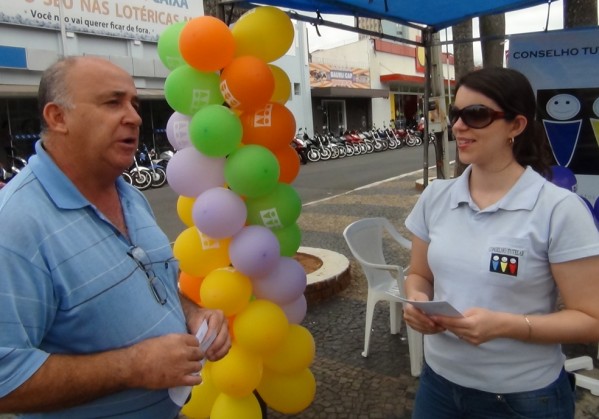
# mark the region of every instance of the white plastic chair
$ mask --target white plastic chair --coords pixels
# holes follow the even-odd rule
[[[383,240],[385,231],[397,242],[406,249],[411,249],[411,242],[402,236],[386,218],[379,217],[358,220],[346,227],[343,234],[352,254],[360,264],[368,283],[368,292],[363,356],[367,358],[369,351],[369,344],[375,305],[380,301],[388,301],[390,306],[390,330],[392,334],[399,333],[403,314],[401,303],[398,296],[405,296],[404,287],[405,274],[407,270],[397,265],[389,265],[385,260],[383,252]],[[422,335],[406,325],[407,331],[412,376],[420,376],[423,359],[423,346]]]
[[[575,372],[581,370],[593,370],[594,366],[593,359],[589,356],[583,356],[565,360],[565,368],[566,370],[575,374],[575,381],[577,386],[587,389],[595,396],[599,396],[599,379],[591,377]],[[599,360],[599,347],[597,357]]]

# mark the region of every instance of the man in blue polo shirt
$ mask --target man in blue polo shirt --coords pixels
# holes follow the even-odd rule
[[[0,192],[0,265],[3,269],[0,284],[0,412],[30,412],[25,417],[62,418],[120,417],[133,418],[175,418],[179,409],[168,396],[168,388],[198,384],[201,380],[197,373],[202,359],[218,360],[227,353],[230,345],[226,319],[220,311],[202,309],[180,295],[177,288],[178,263],[173,259],[168,239],[156,224],[151,209],[142,194],[121,179],[120,174],[129,167],[137,147],[140,123],[137,94],[132,78],[122,69],[103,59],[90,57],[71,57],[54,64],[43,74],[39,91],[39,103],[42,116],[42,137],[28,166]],[[202,352],[194,334],[205,319],[216,338],[206,353]]]

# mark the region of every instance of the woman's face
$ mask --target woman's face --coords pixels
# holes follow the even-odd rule
[[[508,121],[499,113],[504,111],[494,101],[482,94],[465,86],[461,86],[456,93],[454,106],[460,116],[457,120],[452,121],[452,131],[455,137],[460,161],[466,164],[472,164],[484,166],[502,166],[509,159],[513,159],[512,146],[509,139],[520,133],[523,128],[515,130],[515,126],[520,124],[521,120]],[[471,106],[475,107],[468,109],[476,112],[467,115],[467,111],[460,113],[463,109]],[[482,126],[487,125],[481,128],[475,128],[472,126]],[[484,115],[489,115],[485,122]],[[473,105],[481,105],[484,107],[477,107]]]

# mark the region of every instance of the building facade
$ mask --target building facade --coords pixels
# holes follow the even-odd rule
[[[11,153],[26,158],[33,153],[33,145],[39,137],[40,124],[37,106],[37,89],[42,71],[61,57],[91,55],[105,57],[132,74],[141,102],[142,124],[139,140],[158,150],[170,148],[165,133],[166,124],[173,111],[164,99],[163,86],[169,71],[158,58],[157,45],[160,33],[169,25],[203,15],[203,2],[196,0],[129,0],[125,2],[117,0],[47,0],[32,2],[25,0],[4,1],[0,17],[0,164],[6,166]],[[290,78],[292,90],[290,99],[286,105],[295,116],[297,125],[312,129],[308,64],[306,36],[303,23],[295,23],[296,38],[288,53],[273,63],[282,68]]]
[[[425,79],[424,48],[361,35],[358,41],[331,49],[314,51],[311,55],[310,76],[314,125],[318,131],[321,126],[324,131],[364,130],[372,127],[403,126],[407,123],[417,121],[422,113]],[[369,19],[360,19],[360,28],[377,31],[416,41],[420,39],[420,33],[416,29],[388,22]],[[455,82],[452,54],[445,53],[441,56],[443,77],[449,89]]]

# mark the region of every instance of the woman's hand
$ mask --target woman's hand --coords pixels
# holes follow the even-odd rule
[[[441,327],[453,333],[459,338],[474,345],[478,345],[498,337],[501,335],[501,331],[505,329],[506,321],[503,317],[508,316],[515,316],[510,314],[491,311],[483,308],[476,307],[469,309],[463,313],[465,317],[456,317],[432,316],[433,321]],[[522,321],[522,327],[527,327],[523,319]],[[518,320],[522,316],[517,316]]]
[[[404,318],[407,324],[413,329],[424,334],[436,334],[445,331],[444,327],[434,321],[433,319],[417,308],[410,304],[404,305]],[[411,300],[418,301],[429,301],[428,297],[425,293],[419,292],[414,292],[410,297]]]

